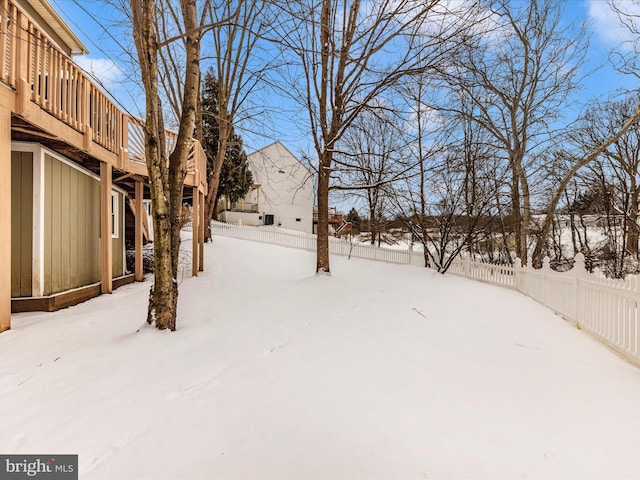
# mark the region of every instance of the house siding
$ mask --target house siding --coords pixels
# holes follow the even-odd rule
[[[11,247],[12,251],[11,260],[11,297],[24,297],[32,295],[32,267],[31,263],[33,243],[32,233],[33,217],[33,154],[29,152],[12,152],[11,157]]]
[[[100,282],[100,182],[95,176],[41,150],[37,158],[43,158],[43,222],[39,229],[34,218],[35,210],[34,199],[37,195],[34,189],[35,165],[33,151],[12,151],[11,213],[12,218],[11,239],[12,250],[11,261],[11,298],[52,295]],[[113,254],[112,259],[113,279],[126,274],[124,246],[125,242],[125,199],[123,191],[113,188],[117,199],[118,235],[112,239]],[[34,249],[34,235],[42,231],[42,290],[40,294],[34,282],[34,271],[38,275],[34,260],[38,256]]]
[[[260,186],[245,197],[245,201],[258,204],[259,223],[264,224],[266,215],[273,215],[274,225],[284,228],[311,233],[313,222],[313,185],[311,173],[286,147],[278,141],[247,156],[249,167],[253,175],[254,182]]]
[[[100,281],[99,250],[100,222],[100,186],[97,180],[45,153],[45,171],[44,280],[44,295],[50,295]]]

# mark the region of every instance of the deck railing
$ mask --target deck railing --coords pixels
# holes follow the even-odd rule
[[[258,203],[247,202],[241,201],[233,202],[231,203],[230,208],[231,211],[250,212],[258,212]]]
[[[5,83],[15,88],[16,84],[17,71],[15,59],[17,57],[18,35],[19,29],[18,22],[10,20],[18,18],[21,14],[17,7],[13,2],[6,0],[0,0],[0,66],[2,67],[0,73],[0,79]]]
[[[328,214],[328,220],[330,224],[340,224],[344,222],[344,215],[338,212],[336,207],[328,207],[329,216]],[[318,211],[317,207],[314,207],[313,214],[313,222],[316,223],[318,222]]]
[[[55,44],[47,34],[35,23],[12,0],[0,0],[0,80],[17,91],[17,103],[27,100],[113,154],[120,160],[119,167],[127,170],[127,163],[131,162],[139,168],[145,161],[143,121],[125,113],[63,52]],[[194,140],[188,166],[188,172],[200,171],[204,179],[206,170],[206,161],[200,144]],[[166,130],[167,147],[170,152],[175,145],[176,133]]]

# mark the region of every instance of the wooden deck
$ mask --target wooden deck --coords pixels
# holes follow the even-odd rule
[[[0,24],[0,81],[6,86],[0,94],[0,100],[13,112],[12,131],[15,139],[38,138],[60,143],[60,148],[74,160],[89,156],[101,162],[109,163],[116,169],[122,172],[146,176],[143,121],[124,112],[63,52],[55,44],[15,2],[8,0],[0,0],[3,14]],[[202,188],[206,187],[206,159],[202,148],[194,138],[185,185]],[[176,141],[175,132],[166,130],[167,146],[170,152]]]
[[[329,225],[339,225],[344,223],[344,214],[338,213],[336,207],[329,207]],[[313,222],[315,225],[318,221],[318,212],[317,208],[314,208],[313,215]]]
[[[330,234],[332,228],[332,234],[338,237],[351,233],[352,226],[351,222],[346,221],[343,214],[337,212],[337,207],[329,207],[329,218]],[[318,209],[314,207],[313,216],[313,221],[314,229],[317,225],[318,221]]]

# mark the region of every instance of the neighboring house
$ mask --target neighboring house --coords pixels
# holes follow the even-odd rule
[[[143,235],[150,235],[144,203],[149,199],[143,139],[143,122],[122,112],[73,62],[70,56],[87,53],[84,46],[46,0],[5,0],[0,15],[0,332],[9,328],[11,311],[56,310],[113,290],[123,284],[142,279]],[[203,230],[202,214],[206,187],[206,164],[202,148],[195,140],[184,190],[195,206],[192,274],[202,269]],[[135,251],[135,270],[128,272],[125,251],[126,247]],[[175,134],[167,131],[168,146],[175,140]]]
[[[313,226],[313,181],[311,173],[283,144],[278,141],[248,155],[247,159],[254,183],[249,193],[241,201],[231,203],[226,200],[220,209],[219,218],[224,221],[252,225],[273,225],[288,229],[311,233]]]

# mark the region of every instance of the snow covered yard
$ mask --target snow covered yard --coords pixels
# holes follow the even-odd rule
[[[0,335],[0,453],[78,453],[81,479],[204,478],[542,478],[640,478],[637,441],[640,430],[640,371],[535,302],[515,292],[418,268],[333,257],[333,277],[313,276],[315,260],[313,253],[218,237],[206,249],[206,270],[199,278],[183,280],[177,333],[159,332],[144,325],[149,283],[125,286],[114,293],[56,313],[14,314],[12,330]]]

